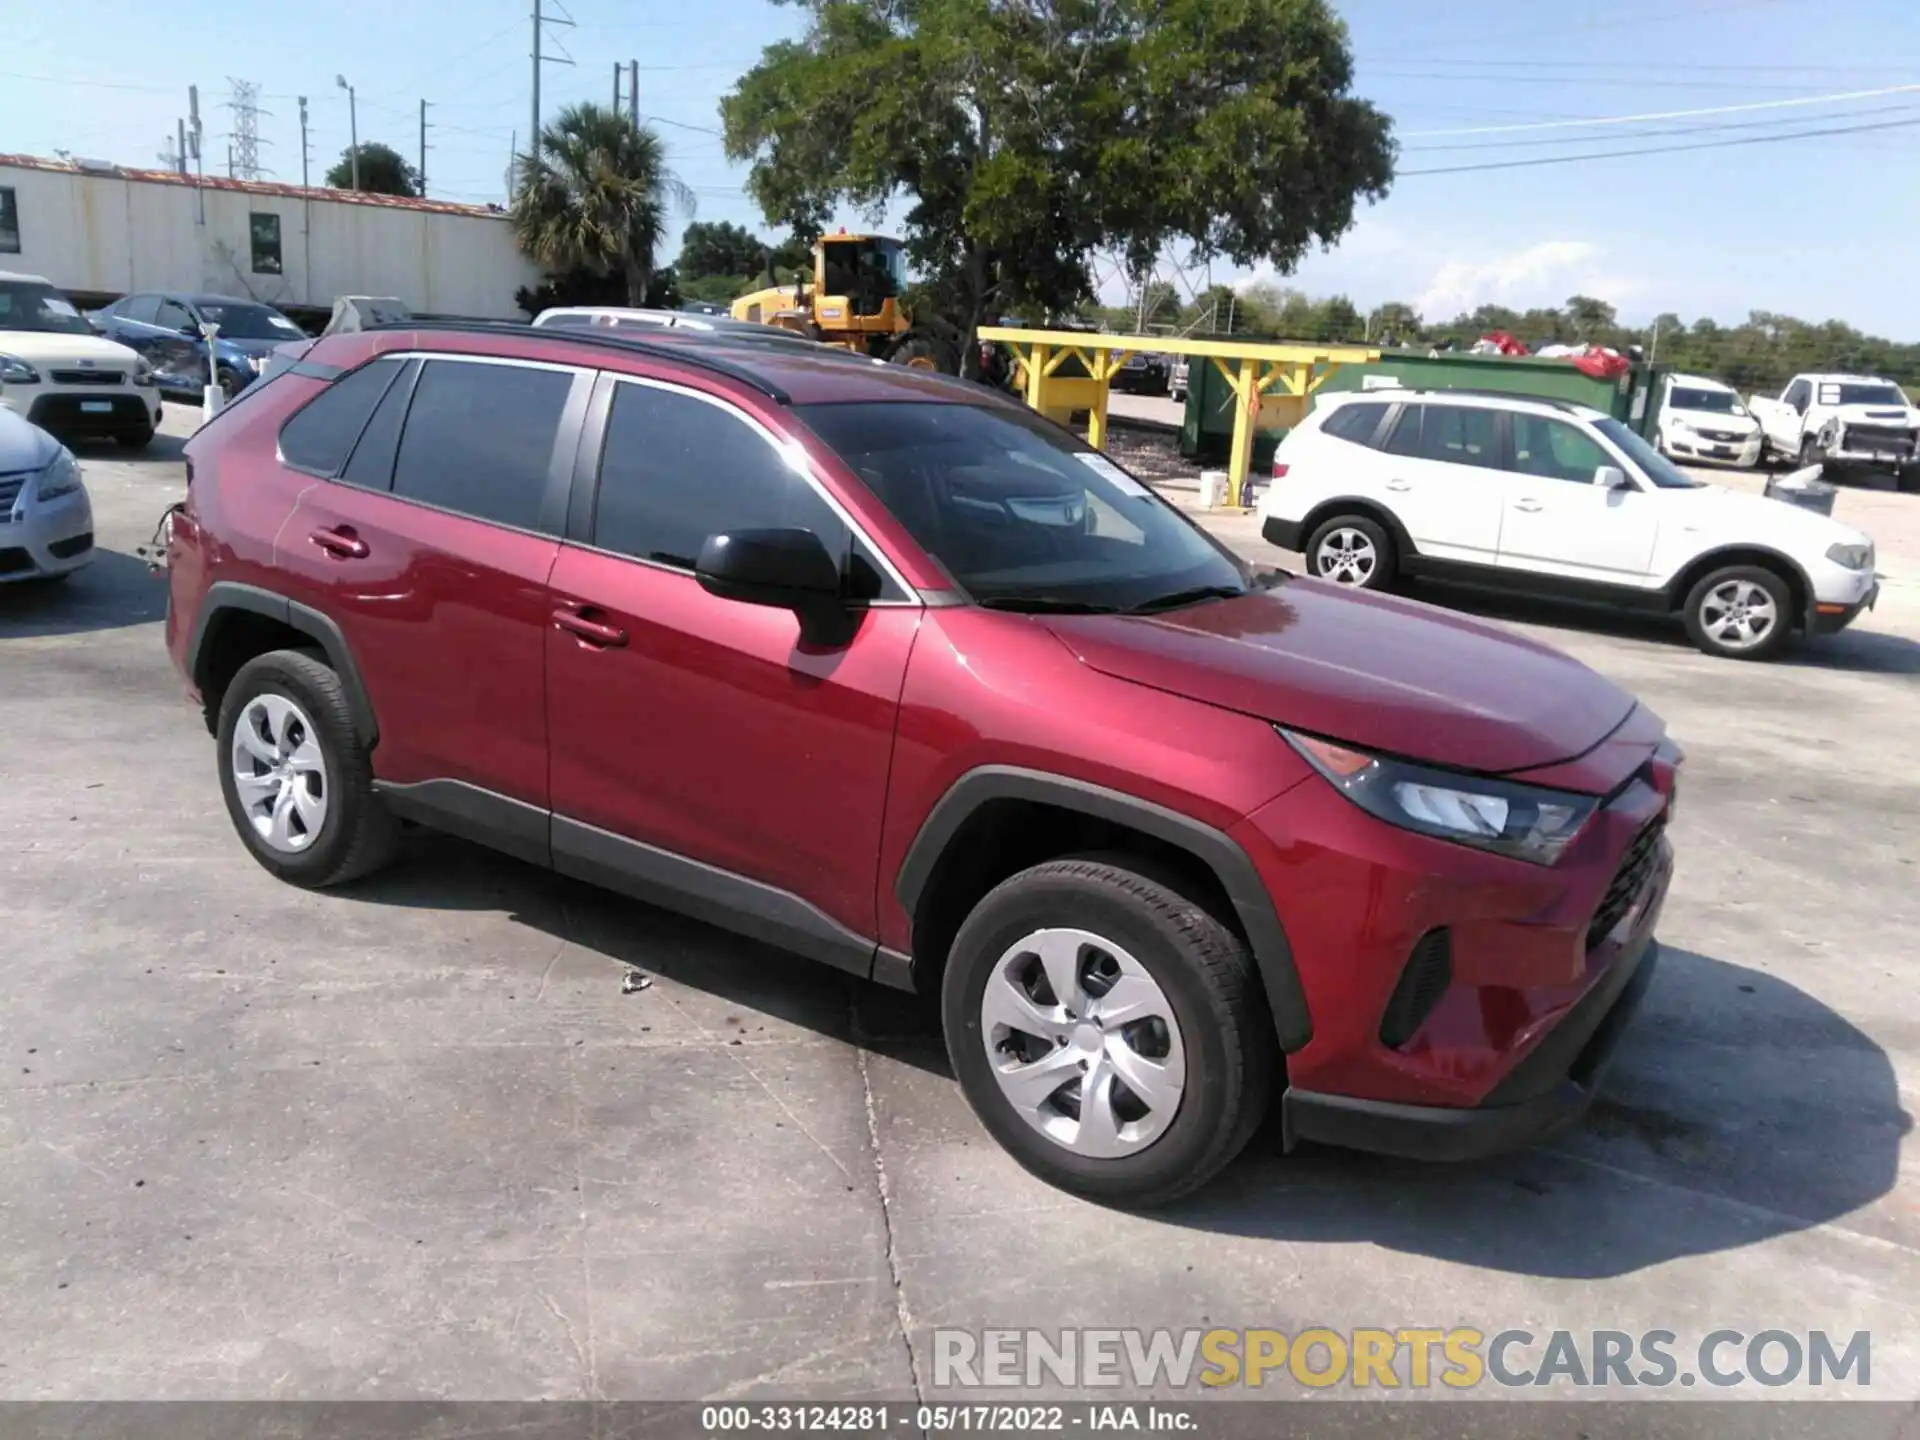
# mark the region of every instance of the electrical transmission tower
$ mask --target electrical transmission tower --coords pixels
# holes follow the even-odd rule
[[[263,112],[259,107],[260,86],[256,83],[230,77],[231,97],[226,105],[232,113],[231,148],[231,173],[235,179],[258,180],[263,176],[258,154],[261,141],[258,130],[258,121]]]

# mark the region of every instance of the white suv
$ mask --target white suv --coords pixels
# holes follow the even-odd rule
[[[101,338],[67,298],[42,277],[0,271],[0,405],[62,438],[103,435],[138,449],[151,442],[161,415],[161,402],[151,365],[132,348]]]
[[[1682,615],[1693,643],[1710,654],[1752,659],[1774,655],[1795,629],[1826,634],[1845,627],[1877,598],[1873,545],[1866,536],[1810,509],[1694,481],[1620,422],[1590,407],[1548,399],[1461,391],[1375,390],[1328,396],[1283,440],[1259,507],[1264,538],[1285,549],[1304,553],[1309,574],[1336,583],[1379,590],[1409,575]]]

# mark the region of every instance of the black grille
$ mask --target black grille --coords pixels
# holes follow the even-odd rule
[[[93,537],[90,531],[78,535],[49,543],[47,547],[50,554],[59,559],[68,559],[83,553],[93,547]]]
[[[56,433],[68,432],[117,433],[140,431],[151,427],[151,418],[144,402],[138,395],[123,393],[91,402],[74,395],[41,395],[32,404],[29,420]],[[112,408],[102,412],[84,410],[82,406],[87,403],[104,403]]]
[[[1701,429],[1696,432],[1703,438],[1711,442],[1727,444],[1739,443],[1745,438],[1737,432]]]
[[[1439,1000],[1451,981],[1451,952],[1450,931],[1440,928],[1429,932],[1416,943],[1383,1015],[1379,1033],[1381,1044],[1397,1049],[1412,1038]]]
[[[34,563],[28,551],[18,547],[0,547],[0,575],[12,574],[32,570]]]
[[[22,474],[13,476],[0,477],[0,520],[6,519],[5,512],[10,510],[24,485],[26,477]]]
[[[59,369],[48,371],[50,381],[55,384],[82,386],[92,385],[103,386],[116,386],[123,383],[124,377],[123,372],[108,370]]]
[[[1889,452],[1904,455],[1913,450],[1913,437],[1905,428],[1894,426],[1848,424],[1843,429],[1840,449],[1846,450],[1863,450],[1877,452]]]
[[[1629,847],[1588,929],[1586,940],[1589,950],[1606,938],[1630,909],[1646,883],[1656,862],[1658,843],[1666,822],[1664,814],[1640,832]]]

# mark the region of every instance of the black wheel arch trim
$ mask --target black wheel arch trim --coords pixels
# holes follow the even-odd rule
[[[205,646],[215,621],[224,613],[238,611],[259,614],[280,622],[317,642],[338,676],[350,708],[357,738],[370,749],[378,740],[378,729],[375,716],[350,648],[338,625],[323,613],[277,592],[237,581],[215,581],[205,592],[186,652],[187,668],[196,685],[203,688]]]
[[[914,914],[942,855],[968,819],[985,803],[1010,799],[1049,804],[1136,829],[1187,852],[1211,870],[1224,890],[1249,941],[1268,997],[1279,1043],[1288,1054],[1304,1047],[1312,1037],[1311,1021],[1287,937],[1268,891],[1243,848],[1224,832],[1184,814],[1128,794],[1074,778],[1019,767],[991,765],[970,770],[957,779],[930,811],[911,843],[895,880],[895,894],[910,916]]]
[[[1693,588],[1716,569],[1755,563],[1756,557],[1784,568],[1800,592],[1801,612],[1797,618],[1803,626],[1811,630],[1816,613],[1816,599],[1813,585],[1804,568],[1789,556],[1764,543],[1730,543],[1710,550],[1688,562],[1668,586],[1671,609],[1677,613],[1682,611]]]
[[[1299,524],[1299,538],[1303,547],[1310,542],[1315,531],[1332,519],[1342,514],[1354,514],[1384,525],[1394,543],[1398,568],[1405,568],[1410,557],[1417,559],[1419,553],[1404,525],[1389,507],[1377,501],[1357,496],[1341,496],[1321,502],[1313,507]]]

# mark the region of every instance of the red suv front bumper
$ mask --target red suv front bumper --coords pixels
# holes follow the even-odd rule
[[[1541,867],[1396,829],[1359,809],[1324,783],[1304,782],[1245,820],[1235,831],[1276,901],[1312,1022],[1312,1039],[1287,1057],[1288,1089],[1282,1101],[1287,1143],[1303,1138],[1418,1158],[1466,1159],[1521,1146],[1577,1117],[1588,1105],[1621,1033],[1648,987],[1659,955],[1653,935],[1671,875],[1673,854],[1665,833],[1674,769],[1663,759],[1649,762],[1601,810],[1557,865]]]

